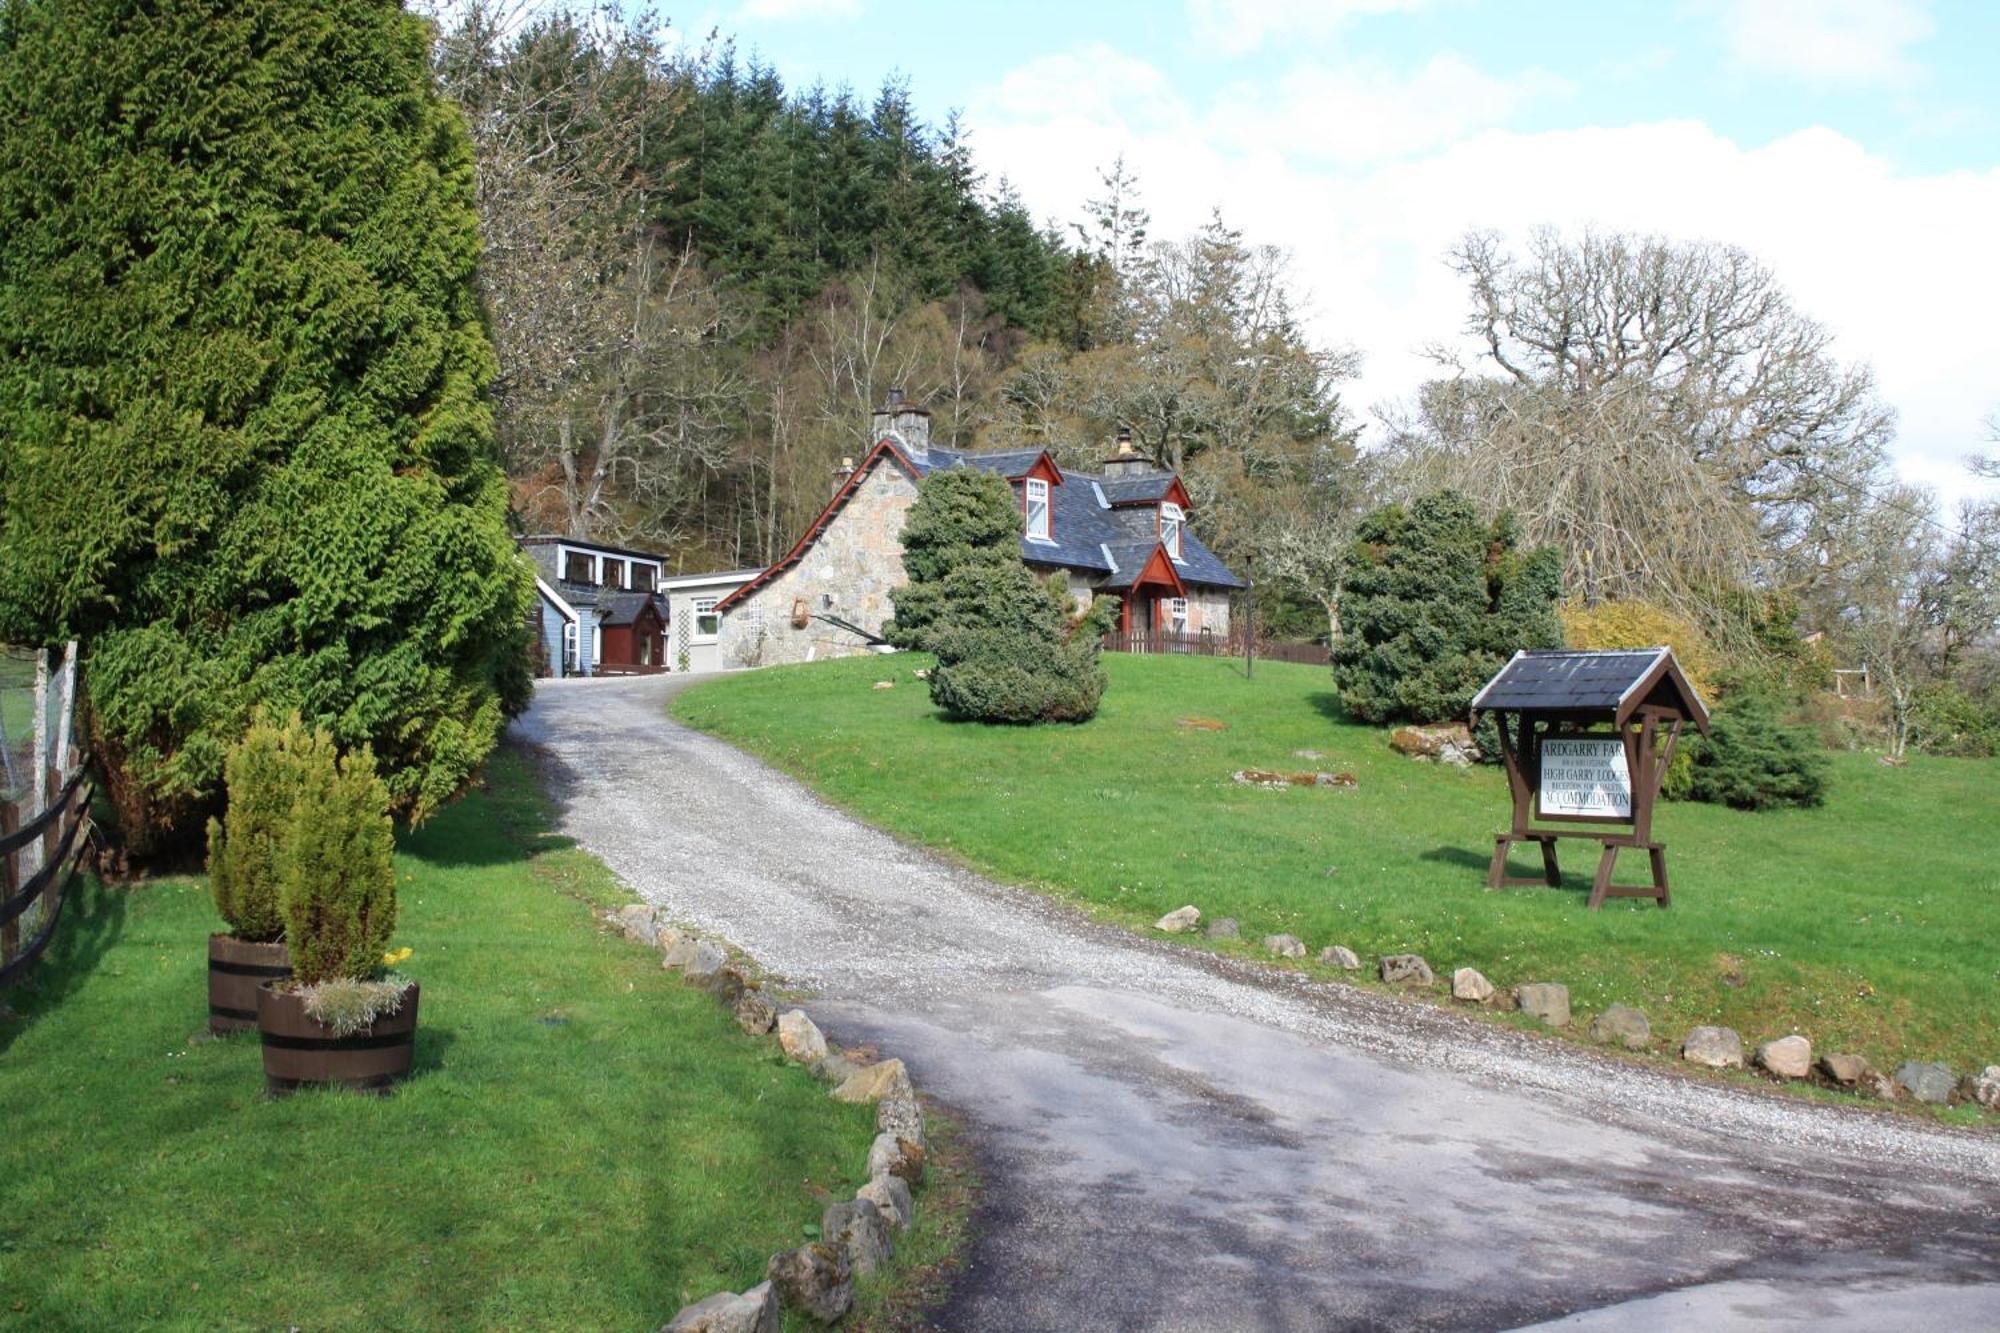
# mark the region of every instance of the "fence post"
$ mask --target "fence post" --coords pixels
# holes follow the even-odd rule
[[[21,877],[18,870],[21,848],[0,854],[0,901],[11,900],[19,885]],[[12,962],[19,952],[19,917],[0,925],[0,967]],[[13,834],[19,827],[20,807],[15,801],[0,802],[0,837]]]

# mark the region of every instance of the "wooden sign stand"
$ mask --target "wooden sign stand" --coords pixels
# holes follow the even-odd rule
[[[1561,887],[1557,842],[1563,838],[1595,839],[1603,846],[1588,905],[1594,911],[1612,897],[1652,898],[1664,909],[1671,902],[1664,845],[1652,836],[1654,806],[1684,726],[1690,721],[1706,733],[1707,712],[1666,648],[1646,650],[1518,653],[1473,700],[1474,726],[1483,712],[1494,716],[1513,803],[1509,830],[1497,835],[1487,878],[1488,890],[1520,886]],[[1612,740],[1620,745],[1629,786],[1629,808],[1623,813],[1591,814],[1542,810],[1544,746],[1551,740]],[[1651,869],[1650,884],[1619,884],[1612,881],[1619,852],[1644,849]],[[1544,872],[1540,877],[1508,876],[1507,858],[1515,843],[1538,843]],[[1591,825],[1595,828],[1536,828],[1536,819]]]

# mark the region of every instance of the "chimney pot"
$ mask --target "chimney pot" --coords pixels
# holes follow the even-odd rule
[[[887,404],[893,409],[901,406],[905,399],[904,390],[900,387],[891,387],[887,394]]]

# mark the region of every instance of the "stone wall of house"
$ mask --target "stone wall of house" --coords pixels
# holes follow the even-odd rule
[[[916,483],[898,466],[886,459],[881,460],[800,562],[731,608],[722,616],[718,646],[722,666],[733,669],[819,660],[870,651],[856,635],[810,616],[827,613],[877,633],[894,612],[889,591],[905,582],[900,536],[907,512],[917,497]],[[808,616],[805,628],[793,627],[795,603],[803,599]]]
[[[1062,566],[1030,565],[1031,570],[1038,578],[1045,579],[1052,573],[1061,573],[1065,576],[1069,595],[1072,601],[1074,613],[1080,614],[1088,609],[1096,594],[1091,576]]]

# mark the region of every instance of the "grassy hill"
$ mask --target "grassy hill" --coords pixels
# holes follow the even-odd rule
[[[1325,669],[1261,663],[1248,681],[1238,660],[1106,656],[1111,683],[1099,718],[1080,727],[996,728],[943,721],[911,671],[923,658],[856,659],[726,677],[678,696],[675,715],[767,758],[869,821],[1003,878],[1070,898],[1138,926],[1186,902],[1241,922],[1247,952],[1267,933],[1294,932],[1313,950],[1343,942],[1362,954],[1419,951],[1439,970],[1476,965],[1500,986],[1547,979],[1567,982],[1582,1020],[1616,1001],[1646,1009],[1663,1050],[1699,1022],[1735,1026],[1749,1043],[1799,1030],[1821,1049],[1857,1049],[1879,1065],[1912,1056],[1950,1060],[1959,1070],[2000,1060],[2000,802],[2000,762],[1919,758],[1892,770],[1861,754],[1835,755],[1831,798],[1822,810],[1750,814],[1710,806],[1663,804],[1654,827],[1668,845],[1675,904],[1612,900],[1599,914],[1584,908],[1596,845],[1566,845],[1564,890],[1484,890],[1484,867],[1510,809],[1501,772],[1425,766],[1390,752],[1384,731],[1347,720]],[[1359,788],[1263,790],[1234,785],[1230,774],[1244,767],[1351,771]],[[1621,880],[1642,877],[1638,858],[1621,863]]]

